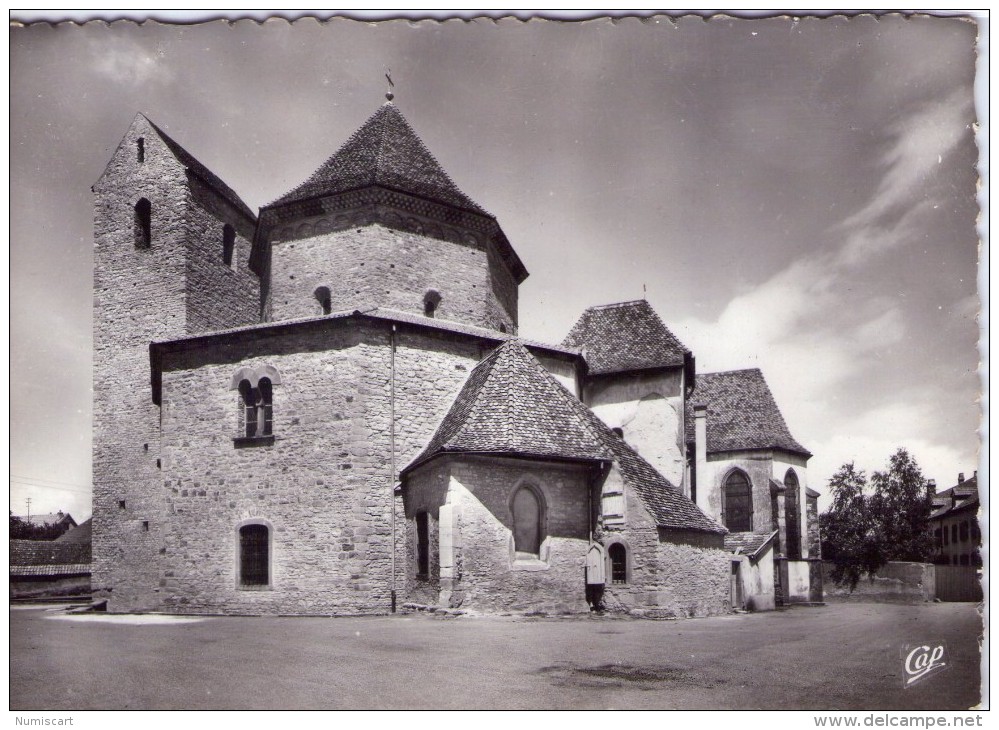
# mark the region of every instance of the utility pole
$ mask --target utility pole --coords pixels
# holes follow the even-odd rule
[[[27,517],[30,518],[30,507],[32,499],[33,498],[29,497],[25,499],[27,506]]]

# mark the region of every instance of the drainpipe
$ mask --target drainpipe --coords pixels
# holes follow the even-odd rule
[[[693,487],[697,506],[707,514],[711,514],[709,507],[708,500],[710,489],[706,455],[706,429],[707,405],[694,404],[695,432],[695,467],[696,483]]]
[[[395,432],[395,365],[396,343],[396,323],[391,325],[390,344],[390,486],[391,560],[391,612],[395,614],[397,597],[396,590],[396,531],[395,496],[396,467]]]

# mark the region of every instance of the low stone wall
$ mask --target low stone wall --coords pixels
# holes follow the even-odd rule
[[[825,595],[826,599],[883,600],[917,603],[934,600],[936,591],[934,566],[930,564],[909,562],[890,562],[871,578],[863,577],[851,593],[849,586],[837,586],[830,576],[834,563],[826,561],[822,564]]]
[[[91,583],[90,574],[84,575],[58,576],[11,576],[10,581],[10,598],[34,598],[88,595],[91,591]]]

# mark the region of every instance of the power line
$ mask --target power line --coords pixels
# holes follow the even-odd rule
[[[15,474],[11,473],[10,478],[13,480],[22,480],[55,485],[74,486],[86,488],[90,488],[90,485],[80,483],[48,479]]]
[[[61,487],[52,485],[38,484],[11,479],[10,481],[15,484],[21,486],[33,488],[48,489],[63,491],[80,494],[85,494],[89,495],[93,493],[89,490],[67,487]]]

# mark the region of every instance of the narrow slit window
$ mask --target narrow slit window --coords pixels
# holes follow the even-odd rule
[[[222,255],[223,263],[228,266],[232,266],[233,260],[233,256],[235,245],[235,230],[231,225],[225,224],[223,228],[222,245]]]
[[[151,204],[149,200],[145,198],[141,198],[134,206],[134,223],[135,247],[141,249],[148,249],[151,245]]]
[[[416,515],[417,539],[417,576],[423,578],[429,577],[429,517],[427,512],[418,512]]]
[[[786,555],[791,559],[800,559],[801,555],[800,532],[799,495],[800,491],[798,480],[794,470],[788,470],[785,476],[784,483],[786,489],[785,494],[786,531],[787,538]]]
[[[145,151],[144,138],[139,137],[136,142],[136,148],[137,162],[141,164],[145,162]]]

